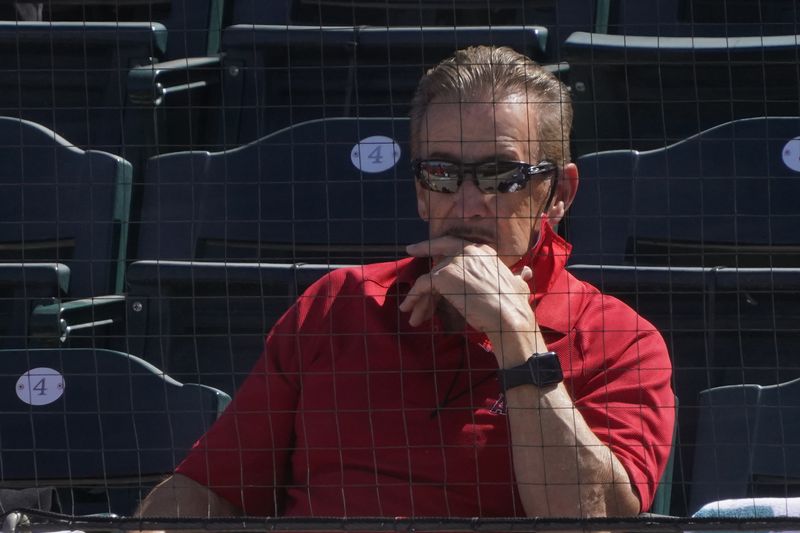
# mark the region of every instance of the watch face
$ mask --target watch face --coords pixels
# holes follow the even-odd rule
[[[541,386],[562,382],[563,378],[563,374],[559,360],[555,352],[545,352],[547,353],[535,354],[531,357],[523,364],[509,369],[501,369],[498,371],[500,383],[503,391],[517,386],[531,384],[542,387]]]

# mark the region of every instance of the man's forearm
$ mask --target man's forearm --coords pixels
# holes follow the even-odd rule
[[[560,517],[619,516],[636,515],[640,509],[640,504],[626,472],[611,450],[595,436],[578,411],[563,384],[540,387],[529,385],[515,387],[505,392],[511,437],[515,475],[519,493],[528,516]],[[524,332],[525,326],[509,327],[492,341],[499,365],[506,368],[517,366],[533,353],[546,351],[547,347],[535,325]]]
[[[596,437],[576,409],[563,384],[541,388],[531,385],[519,386],[505,392],[511,433],[514,467],[519,493],[528,516],[572,517],[636,515],[640,509],[640,504],[625,470],[609,448]]]
[[[236,507],[204,486],[183,475],[177,474],[171,476],[155,487],[142,502],[137,511],[136,516],[146,518],[190,517],[195,518],[226,517],[236,516],[240,514]]]

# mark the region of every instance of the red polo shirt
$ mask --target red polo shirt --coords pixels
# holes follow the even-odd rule
[[[413,282],[430,268],[428,260],[405,260],[337,270],[313,284],[267,335],[266,351],[225,412],[176,470],[208,487],[250,515],[291,516],[386,516],[515,517],[525,515],[515,487],[507,419],[496,376],[497,365],[486,337],[476,332],[444,333],[437,318],[413,329],[397,306]],[[542,241],[515,266],[530,265],[535,273],[530,283],[535,314],[549,348],[557,352],[565,373],[565,384],[582,416],[602,442],[608,444],[626,469],[640,496],[643,511],[648,509],[669,454],[674,414],[674,398],[670,383],[671,367],[665,344],[656,329],[621,302],[574,278],[564,268],[571,247],[547,227]]]

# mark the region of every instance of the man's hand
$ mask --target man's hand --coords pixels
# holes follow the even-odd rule
[[[406,251],[414,257],[434,257],[435,264],[431,272],[418,278],[399,307],[401,311],[411,313],[409,323],[415,327],[433,315],[438,298],[445,298],[464,318],[470,326],[487,334],[494,347],[501,366],[510,366],[512,360],[503,364],[499,351],[503,343],[513,337],[519,342],[519,337],[527,338],[523,352],[532,353],[538,336],[534,333],[537,328],[533,311],[529,302],[530,290],[527,282],[532,276],[532,271],[526,265],[519,274],[514,274],[501,260],[494,249],[485,244],[474,244],[453,236],[445,236],[409,245]]]

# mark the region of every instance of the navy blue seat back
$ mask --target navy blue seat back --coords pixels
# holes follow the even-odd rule
[[[184,152],[150,158],[141,192],[142,208],[137,224],[138,240],[136,259],[242,261],[361,263],[368,260],[391,259],[405,255],[404,245],[427,237],[427,229],[418,216],[409,159],[407,119],[341,119],[304,122],[227,152]]]
[[[137,261],[129,266],[127,276],[127,350],[141,356],[180,380],[206,384],[233,394],[263,351],[265,336],[277,320],[307,287],[336,266],[327,264],[321,265],[156,261]]]
[[[800,379],[775,385],[763,386],[753,384],[735,385],[709,389],[702,393],[694,471],[691,490],[691,512],[696,511],[706,503],[733,498],[776,497],[800,497],[800,405]]]
[[[570,67],[570,84],[575,105],[573,144],[575,155],[625,148],[647,150],[670,144],[720,124],[742,118],[765,116],[798,116],[797,96],[800,91],[800,64],[797,59],[800,48],[798,35],[737,37],[673,37],[618,35],[576,32],[563,45],[564,56]]]
[[[719,126],[665,148],[646,152],[620,151],[590,154],[577,159],[582,179],[580,191],[568,216],[568,235],[575,248],[573,263],[696,266],[784,267],[800,265],[800,238],[796,230],[800,225],[800,216],[794,200],[800,191],[800,117],[775,117],[739,120]]]
[[[58,262],[66,264],[71,270],[70,296],[83,297],[113,293],[121,291],[127,236],[127,218],[129,213],[131,165],[120,157],[103,152],[81,150],[41,125],[14,118],[0,117],[0,212],[4,213],[0,225],[0,259],[9,262]]]
[[[539,26],[425,27],[337,27],[236,24],[223,29],[221,49],[224,53],[225,73],[226,123],[221,145],[236,146],[293,124],[326,117],[404,117],[418,82],[426,70],[461,47],[478,44],[508,45],[538,60],[544,59],[548,29]]]
[[[551,63],[559,61],[558,46],[574,31],[593,31],[598,20],[608,13],[597,13],[600,9],[594,0],[562,0],[558,2],[494,2],[488,3],[483,0],[461,0],[455,3],[450,0],[429,0],[415,3],[411,9],[408,3],[398,2],[363,2],[349,3],[333,0],[274,0],[267,5],[261,0],[236,0],[225,5],[230,12],[230,24],[288,25],[324,27],[339,26],[382,27],[414,27],[418,28],[445,27],[491,26],[495,29],[505,26],[536,26],[548,28],[548,41],[545,61]]]
[[[225,0],[161,0],[161,3],[167,5],[166,13],[154,20],[166,26],[168,34],[167,46],[165,57],[168,60],[216,54],[219,50],[220,38],[223,20]]]
[[[105,0],[47,0],[42,11],[42,20],[57,23],[63,22],[158,23],[167,30],[165,57],[171,59],[202,56],[217,53],[220,33],[226,0],[116,0],[112,3]]]
[[[617,0],[611,2],[608,27],[609,33],[624,35],[704,37],[726,37],[784,35],[796,33],[800,15],[796,5],[792,1],[772,0],[753,2],[737,0]]]
[[[147,64],[164,57],[167,33],[163,25],[157,23],[75,22],[0,22],[0,68],[4,74],[0,78],[0,115],[17,116],[37,122],[55,131],[77,146],[123,153],[123,118],[127,103],[127,78],[130,67]]]
[[[62,510],[72,514],[109,512],[126,515],[132,513],[139,498],[179,462],[197,438],[203,434],[230,399],[218,390],[197,385],[181,384],[138,358],[115,351],[86,349],[0,350],[0,406],[0,437],[2,441],[0,475],[3,482],[24,486],[57,485],[61,487]]]

